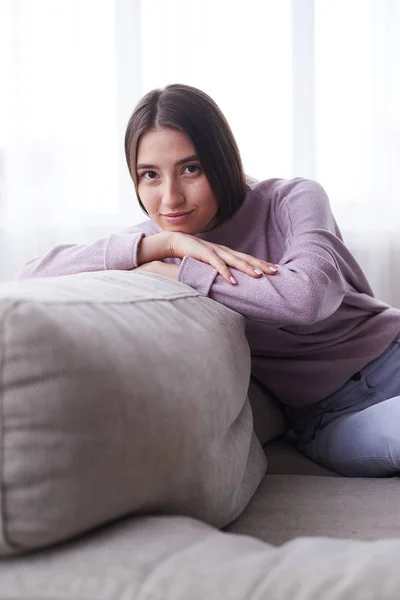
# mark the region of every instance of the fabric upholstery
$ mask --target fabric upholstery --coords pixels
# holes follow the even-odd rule
[[[237,600],[399,600],[400,572],[398,566],[400,551],[400,540],[384,540],[372,542],[322,538],[299,538],[276,548],[251,537],[223,533],[203,523],[188,518],[171,517],[142,517],[126,521],[49,551],[42,551],[29,556],[8,558],[0,562],[0,600],[29,600],[61,599],[66,600]]]
[[[236,518],[249,502],[266,470],[266,458],[252,429],[252,416],[247,394],[250,372],[250,361],[242,316],[206,298],[182,283],[149,273],[110,271],[6,283],[0,285],[0,338],[1,346],[0,411],[0,554],[4,555],[61,541],[124,515],[148,513],[184,514],[221,527]]]
[[[266,454],[268,462],[268,474],[308,475],[315,475],[337,477],[341,477],[339,474],[312,461],[307,457],[298,451],[294,442],[288,434],[281,438],[271,441],[264,446],[264,450]],[[312,480],[309,485],[312,486]]]
[[[250,383],[248,393],[253,415],[254,430],[262,445],[273,440],[284,433],[288,427],[286,418],[283,410],[273,396],[266,390],[252,377]]]
[[[253,536],[274,545],[279,545],[295,538],[306,536],[317,536],[337,538],[346,538],[350,540],[376,540],[388,538],[396,538],[400,545],[400,514],[398,478],[372,479],[363,478],[331,477],[324,475],[287,475],[272,474],[268,472],[248,507],[237,520],[226,528],[227,531]]]

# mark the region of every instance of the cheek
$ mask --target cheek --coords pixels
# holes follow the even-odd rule
[[[209,210],[213,208],[218,209],[217,202],[211,188],[207,182],[199,182],[195,187],[194,191],[199,205]]]
[[[154,192],[156,191],[144,186],[138,186],[138,195],[141,201],[149,215],[156,213],[158,209],[159,203],[158,195]]]
[[[207,201],[207,209],[209,213],[213,213],[214,216],[218,211],[218,207],[219,209],[218,203],[211,189],[209,189]]]

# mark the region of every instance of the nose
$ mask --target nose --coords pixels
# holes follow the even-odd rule
[[[185,203],[185,198],[179,183],[174,180],[168,180],[170,181],[165,181],[163,189],[162,205],[165,213],[166,210],[171,210],[175,209]]]

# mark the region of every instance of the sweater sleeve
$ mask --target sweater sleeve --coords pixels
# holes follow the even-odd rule
[[[17,274],[17,279],[59,276],[91,271],[112,270],[129,270],[137,267],[137,254],[140,242],[145,234],[132,227],[130,232],[112,234],[108,237],[87,245],[59,245],[53,248],[42,257],[36,258],[26,263]]]
[[[204,294],[251,319],[281,327],[291,325],[309,325],[326,319],[337,310],[343,300],[346,288],[346,281],[341,271],[340,264],[347,251],[340,237],[329,205],[329,201],[322,187],[315,182],[304,180],[294,180],[288,185],[278,186],[272,199],[275,210],[275,224],[285,243],[285,250],[279,262],[280,267],[277,275],[253,278],[235,269],[231,269],[239,285],[231,285],[212,267],[189,257],[183,258],[177,278]]]

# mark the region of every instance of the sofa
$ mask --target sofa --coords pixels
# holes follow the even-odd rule
[[[251,363],[243,317],[183,284],[151,273],[106,271],[53,278],[2,283],[0,287],[0,600],[123,600],[272,599],[287,600],[398,599],[400,595],[400,490],[398,477],[386,479],[343,478],[299,455],[280,406],[251,376]]]

